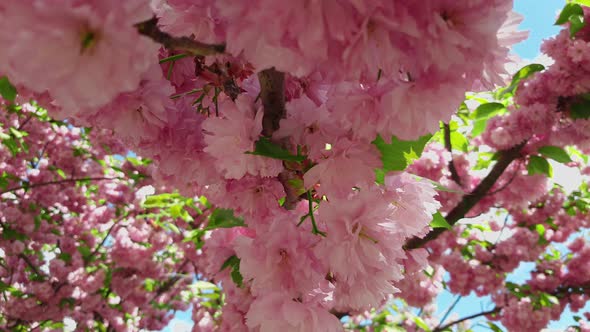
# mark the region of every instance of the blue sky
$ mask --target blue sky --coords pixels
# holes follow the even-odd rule
[[[539,50],[542,40],[556,34],[561,28],[553,25],[556,15],[565,4],[565,0],[515,0],[515,11],[521,14],[525,17],[520,30],[529,30],[529,38],[515,47],[514,52],[524,59],[533,59],[539,54]],[[493,308],[493,305],[488,298],[480,298],[472,295],[462,299],[455,308],[455,312],[461,317]],[[179,313],[165,332],[173,332],[188,331],[192,326],[190,319],[190,313]],[[533,265],[530,262],[522,265],[509,279],[516,282],[521,282],[528,278],[528,273]],[[444,291],[439,297],[437,302],[440,312],[444,312],[453,301],[455,300],[456,296]],[[549,326],[551,330],[562,330],[567,326],[573,322],[571,313],[566,312],[559,322],[554,322]],[[479,328],[475,328],[475,331],[489,331],[489,329]]]

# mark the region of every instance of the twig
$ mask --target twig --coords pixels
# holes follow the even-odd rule
[[[498,237],[495,242],[493,246],[495,247],[498,243],[502,236],[504,230],[507,224],[510,214],[507,213],[507,214],[504,220],[503,225],[499,233]]]
[[[43,278],[44,279],[46,279],[47,276],[39,271],[37,268],[26,255],[22,253],[17,256],[20,258],[28,265],[35,274]]]
[[[157,289],[155,294],[150,301],[151,302],[155,301],[155,299],[172,288],[176,283],[177,282],[184,277],[183,275],[179,275],[180,271],[187,265],[189,261],[188,260],[184,260],[184,261],[177,269],[176,275],[172,276]]]
[[[18,131],[22,130],[27,123],[32,119],[33,115],[29,115],[18,127],[17,129]]]
[[[168,49],[182,52],[197,56],[204,56],[222,53],[225,53],[225,44],[207,44],[196,41],[194,39],[187,37],[175,37],[167,33],[160,30],[157,25],[158,19],[155,17],[147,21],[142,22],[136,25],[139,33],[148,37]]]
[[[440,327],[437,327],[432,330],[432,332],[440,332],[452,326],[460,323],[467,320],[499,312],[502,308],[501,307],[497,307],[491,310],[482,312],[468,316],[462,318],[451,322],[447,324]]]
[[[102,246],[103,247],[104,244],[111,233],[115,227],[115,226],[119,225],[119,221],[121,220],[118,220],[113,223],[113,225],[108,229],[107,233],[102,240],[98,245],[93,251],[90,255],[89,257],[94,257],[95,253],[96,255]]]
[[[511,163],[511,162],[520,157],[522,148],[526,145],[526,140],[509,149],[501,152],[499,159],[490,172],[471,193],[465,194],[460,202],[449,212],[445,218],[451,226],[455,224],[467,214],[488,192]],[[444,232],[447,228],[435,228],[422,238],[415,237],[409,240],[404,247],[406,249],[415,249],[423,246],[430,241],[435,239]]]
[[[451,312],[461,299],[463,297],[459,295],[456,299],[447,310],[441,319],[439,323],[436,328],[440,328],[441,324],[443,324],[446,319]]]
[[[455,165],[454,162],[452,149],[451,136],[451,132],[450,125],[446,123],[443,124],[444,136],[444,140],[446,149],[448,150],[451,156],[451,158],[448,164],[449,169],[451,174],[451,179],[461,187],[462,187],[462,182]]]
[[[50,185],[68,183],[80,181],[94,181],[117,180],[124,180],[123,178],[115,177],[88,177],[84,178],[73,178],[44,182],[23,185],[16,187],[10,188],[6,190],[0,192],[0,195],[10,192],[22,189],[30,189],[38,187],[46,186]]]

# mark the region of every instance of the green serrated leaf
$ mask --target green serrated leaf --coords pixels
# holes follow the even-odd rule
[[[540,64],[531,64],[522,68],[514,75],[512,80],[509,86],[498,90],[498,99],[504,99],[513,95],[516,91],[521,81],[529,77],[535,73],[543,70],[546,68]]]
[[[433,135],[425,135],[414,141],[406,141],[397,139],[396,137],[392,137],[391,144],[387,144],[379,135],[373,142],[382,154],[383,167],[382,171],[386,173],[390,171],[403,171],[410,163],[421,155],[425,146]]]
[[[488,102],[490,103],[485,103],[478,106],[474,111],[470,117],[475,120],[485,119],[489,119],[494,116],[501,113],[506,108],[504,104],[496,102]]]
[[[570,24],[569,28],[570,32],[570,38],[573,38],[576,34],[578,32],[582,29],[583,29],[585,25],[584,16],[582,15],[571,15],[568,20]]]
[[[572,160],[568,153],[563,149],[559,147],[555,146],[544,146],[538,149],[539,153],[548,158],[550,158],[558,162],[563,163],[567,163],[572,162]]]
[[[433,216],[433,218],[430,224],[431,228],[442,228],[449,229],[449,231],[452,227],[446,220],[442,215],[440,212],[436,212]]]
[[[1,95],[3,99],[13,102],[17,96],[17,92],[16,88],[12,85],[6,76],[2,76],[4,77],[0,77],[0,97]]]
[[[527,170],[529,175],[540,174],[544,174],[548,176],[548,177],[552,177],[553,173],[552,167],[546,159],[538,156],[531,155],[529,158],[529,161],[527,165]]]
[[[209,218],[209,222],[205,230],[211,230],[219,228],[228,228],[240,226],[246,226],[242,218],[234,216],[233,210],[229,209],[224,209],[216,208],[211,214]]]
[[[583,16],[584,14],[583,10],[581,6],[575,3],[570,2],[565,5],[555,23],[555,25],[562,25],[568,22],[571,16],[574,16],[579,15]]]
[[[295,155],[291,154],[291,152],[272,142],[266,137],[262,137],[257,141],[255,143],[255,150],[250,152],[246,152],[246,154],[258,155],[281,160],[290,161],[301,162],[305,160],[305,156]]]

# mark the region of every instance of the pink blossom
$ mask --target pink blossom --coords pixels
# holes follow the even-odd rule
[[[114,98],[118,93],[132,91],[138,87],[142,73],[157,61],[156,57],[158,45],[145,37],[140,36],[134,25],[151,17],[149,1],[137,0],[122,2],[109,0],[103,1],[60,0],[49,3],[40,0],[12,1],[2,3],[0,10],[0,43],[7,46],[0,53],[0,70],[6,73],[16,83],[25,85],[36,92],[41,93],[47,90],[60,106],[70,108],[88,107],[93,108],[103,106]],[[30,51],[33,44],[35,51]]]
[[[270,292],[256,299],[252,304],[249,312],[246,317],[246,323],[250,329],[262,332],[281,331],[298,331],[302,332],[307,331],[343,331],[342,325],[336,317],[324,309],[314,306],[306,305],[280,293],[274,292]]]
[[[216,159],[216,167],[229,179],[239,179],[246,175],[275,176],[282,170],[282,163],[278,160],[245,153],[254,151],[254,143],[259,139],[262,129],[262,120],[263,112],[254,108],[252,101],[249,97],[241,96],[234,103],[229,100],[225,100],[219,104],[221,117],[217,118],[212,115],[203,122],[207,147],[203,150]]]

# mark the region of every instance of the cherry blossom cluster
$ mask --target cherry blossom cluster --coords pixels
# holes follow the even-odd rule
[[[542,47],[557,63],[525,81],[526,70],[508,86],[493,93],[494,103],[482,103],[475,111],[463,103],[466,91],[480,91],[506,85],[510,46],[527,36],[516,29],[521,17],[512,12],[512,0],[447,1],[257,0],[239,1],[213,0],[4,0],[0,6],[0,76],[19,91],[12,99],[25,108],[34,101],[62,124],[44,125],[24,138],[17,118],[10,146],[25,157],[5,156],[22,164],[6,171],[15,176],[4,204],[20,206],[2,211],[7,220],[30,220],[6,223],[2,233],[35,241],[13,241],[6,246],[7,268],[20,267],[20,283],[35,290],[14,288],[9,318],[26,322],[63,321],[67,305],[76,309],[67,314],[82,326],[99,323],[113,330],[165,327],[174,310],[192,308],[195,330],[252,331],[342,331],[341,317],[371,317],[395,295],[405,299],[409,305],[425,306],[445,287],[458,294],[493,295],[496,308],[489,315],[511,329],[536,330],[559,316],[567,303],[578,308],[587,298],[584,276],[588,249],[577,240],[570,244],[571,259],[543,259],[527,287],[513,287],[503,279],[522,262],[539,260],[552,242],[567,243],[569,236],[588,226],[583,208],[562,205],[577,200],[551,188],[545,154],[564,158],[554,149],[571,145],[583,153],[588,152],[588,117],[581,106],[587,99],[585,49],[590,30],[583,29],[573,38],[567,29]],[[500,232],[497,242],[485,238],[472,226],[458,226],[447,232],[439,225],[486,213],[501,208],[513,217],[502,224],[494,220],[482,230]],[[134,163],[116,166],[108,154],[126,155],[129,150],[152,161],[148,178],[130,176]],[[57,211],[58,234],[52,233],[48,222],[30,223],[37,210],[27,211],[29,203],[42,204],[44,211]],[[86,158],[72,157],[61,144],[76,146],[82,133],[111,149],[79,148]],[[31,187],[35,184],[99,175],[110,179],[78,183],[65,194],[61,186]],[[419,141],[438,131],[444,125],[420,158],[405,171],[405,167],[424,147],[400,151],[405,143]],[[134,192],[145,184],[180,193],[137,198]],[[444,322],[433,319],[400,321],[399,325],[413,330]],[[158,213],[140,217],[145,206],[165,210],[175,222],[162,224]],[[471,122],[474,131],[469,142],[456,121]],[[32,257],[44,244],[57,258]],[[202,298],[217,296],[220,288],[226,296],[215,304]],[[463,138],[464,150],[458,155],[452,145]],[[43,280],[39,285],[25,281],[28,274]],[[34,139],[34,148],[22,146],[23,139]],[[479,161],[484,149],[497,153]],[[531,323],[522,319],[531,314],[540,318]],[[450,273],[450,281],[443,287],[444,272]],[[427,178],[446,188],[439,192]],[[89,134],[73,126],[94,128]],[[39,269],[48,260],[49,273]]]

